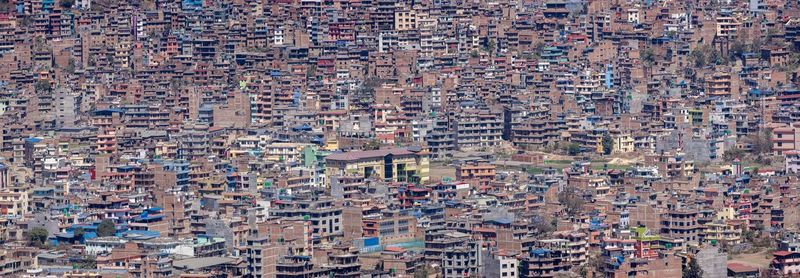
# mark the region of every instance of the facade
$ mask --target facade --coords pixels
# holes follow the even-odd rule
[[[788,151],[793,151],[798,150],[798,140],[800,140],[800,129],[793,126],[789,126],[779,127],[772,129],[772,149],[777,153],[784,153]]]
[[[786,172],[795,173],[799,173],[800,171],[800,152],[796,151],[785,151],[784,154],[785,164],[785,168]]]
[[[325,158],[326,164],[326,176],[345,175],[357,175],[366,178],[375,178],[387,181],[425,182],[429,180],[429,160],[427,152],[422,150],[402,149],[383,149],[385,150],[367,151],[360,151],[340,153],[333,153]]]
[[[479,182],[479,184],[487,184],[495,178],[496,173],[494,165],[474,163],[466,163],[456,167],[456,180],[475,180]]]

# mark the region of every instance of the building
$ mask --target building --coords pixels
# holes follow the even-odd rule
[[[774,152],[779,153],[784,153],[788,151],[792,151],[797,150],[800,145],[800,128],[795,127],[794,123],[793,125],[778,127],[772,129],[771,134],[772,148]]]
[[[401,148],[397,149],[385,149],[370,151],[355,151],[340,153],[335,153],[328,155],[325,159],[326,167],[325,176],[350,175],[358,175],[367,178],[375,178],[386,181],[401,182],[419,182],[423,183],[429,181],[429,161],[428,154],[425,150],[410,148]]]
[[[663,215],[661,221],[661,235],[673,239],[679,239],[685,242],[697,242],[699,239],[699,235],[703,228],[698,222],[697,223],[699,214],[697,210],[670,210]]]
[[[11,177],[10,170],[6,164],[0,163],[0,190],[8,188],[11,186]]]
[[[495,179],[496,172],[495,169],[496,169],[495,165],[484,163],[480,163],[468,162],[456,166],[456,180],[470,181],[472,180],[477,181],[478,184],[483,185],[487,185]]]
[[[280,200],[275,202],[275,207],[269,211],[272,216],[280,217],[285,219],[306,221],[310,222],[313,236],[315,237],[315,241],[329,240],[339,236],[343,235],[342,207],[334,205],[334,198],[326,197],[315,199],[301,199],[289,201]]]
[[[800,264],[797,263],[800,262],[800,253],[796,252],[786,251],[780,250],[782,251],[776,251],[772,253],[773,257],[772,261],[770,263],[770,268],[771,268],[781,275],[795,275],[800,273]]]
[[[542,248],[538,248],[530,250],[526,257],[522,258],[520,262],[521,268],[519,277],[555,277],[556,273],[565,271],[569,271],[572,266],[568,261],[568,257],[564,250],[554,250]]]
[[[800,173],[800,151],[792,150],[794,151],[786,151],[784,152],[785,164],[785,168],[786,172],[791,173]]]
[[[503,119],[501,115],[491,113],[484,111],[468,111],[458,115],[456,122],[456,142],[459,149],[466,149],[497,146],[502,139],[503,129]]]

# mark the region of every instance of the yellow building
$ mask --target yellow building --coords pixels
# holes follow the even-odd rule
[[[719,210],[718,211],[717,216],[717,220],[731,220],[736,218],[736,211],[734,208],[730,207],[726,207]]]
[[[27,212],[29,204],[29,196],[27,191],[23,190],[6,190],[0,193],[0,214],[5,215],[24,216]]]
[[[725,223],[706,223],[702,235],[703,243],[710,244],[722,244],[733,245],[738,244],[742,242],[742,231],[732,225]]]
[[[356,151],[330,154],[326,158],[326,176],[330,177],[340,175],[358,175],[367,178],[375,178],[395,182],[415,182],[424,183],[429,180],[429,160],[428,153],[423,150],[415,148],[397,148],[393,149],[386,149],[367,151]]]
[[[414,10],[402,9],[395,12],[395,29],[399,31],[415,30],[417,27],[416,18],[416,14]]]
[[[268,145],[264,149],[264,155],[266,159],[275,161],[297,162],[301,161],[301,154],[304,148],[308,147],[313,146],[313,144],[299,143],[273,143]]]
[[[613,142],[612,153],[629,153],[634,151],[634,137],[629,134],[615,134],[612,136]]]
[[[332,138],[328,138],[325,142],[325,147],[324,145],[323,150],[330,151],[334,151],[339,149],[339,143],[337,139],[338,138],[333,137]]]

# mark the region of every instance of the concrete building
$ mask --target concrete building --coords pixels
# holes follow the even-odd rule
[[[411,148],[403,149],[385,149],[370,151],[356,151],[330,154],[325,158],[326,166],[325,176],[350,175],[354,174],[368,178],[378,178],[386,181],[403,182],[427,182],[429,179],[429,162],[428,153],[423,150]]]
[[[697,260],[698,264],[703,271],[703,277],[723,278],[727,276],[727,254],[715,246],[711,246],[703,248],[696,253],[693,258]]]
[[[456,166],[456,179],[459,180],[469,181],[474,180],[479,184],[483,185],[487,185],[495,179],[496,172],[495,169],[496,169],[495,165],[488,164],[484,163],[478,163],[468,162]]]
[[[312,233],[315,237],[317,241],[327,241],[343,234],[342,221],[342,207],[334,205],[334,199],[327,197],[316,199],[304,199],[289,201],[282,201],[276,202],[276,207],[270,210],[270,214],[277,217],[282,217],[287,219],[308,221],[311,223]]]

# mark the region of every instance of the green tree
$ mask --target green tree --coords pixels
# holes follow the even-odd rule
[[[52,90],[52,86],[50,82],[46,80],[39,80],[35,83],[34,87],[36,92],[38,93],[49,92]]]
[[[96,269],[97,267],[96,261],[94,257],[86,256],[88,257],[85,257],[81,258],[80,262],[74,265],[73,267],[79,269]]]
[[[362,146],[363,150],[376,150],[380,149],[380,142],[377,140],[374,139],[370,141],[363,144],[365,145]]]
[[[727,59],[721,55],[721,54],[716,48],[709,46],[705,46],[705,51],[707,51],[709,59],[709,63],[713,63],[718,65],[727,63]]]
[[[690,57],[693,62],[694,60],[695,67],[703,67],[707,65],[714,64],[722,64],[727,63],[726,57],[723,57],[717,49],[709,45],[702,44],[698,46],[690,52]]]
[[[603,150],[605,155],[611,154],[611,153],[613,149],[613,140],[612,136],[608,133],[607,133],[603,135],[602,140]]]
[[[73,234],[75,239],[79,241],[82,241],[84,236],[85,236],[85,231],[83,227],[78,227],[74,229]]]
[[[99,225],[97,229],[97,236],[99,237],[103,237],[112,236],[116,233],[116,229],[115,225],[112,221],[108,219],[104,219]]]
[[[421,269],[417,269],[414,273],[414,278],[427,278],[429,275],[429,271],[427,265],[425,267],[424,265]]]
[[[744,53],[747,52],[747,47],[745,43],[743,41],[739,40],[735,40],[730,46],[729,51],[729,59],[733,61],[737,59],[741,59],[742,58]]]
[[[306,78],[309,79],[315,78],[317,72],[317,68],[316,65],[311,65],[307,68],[306,73]]]
[[[683,269],[682,277],[685,278],[702,278],[703,272],[703,271],[698,264],[696,259],[692,258],[689,262]]]
[[[738,158],[739,160],[743,159],[744,155],[745,154],[743,150],[738,148],[734,148],[732,149],[726,150],[723,155],[723,160],[726,161],[733,161]]]
[[[650,48],[646,48],[642,53],[642,57],[641,57],[643,64],[644,64],[648,66],[652,65],[655,61],[655,56],[654,51]]]
[[[701,47],[697,47],[691,51],[690,56],[691,60],[694,62],[694,66],[698,68],[702,68],[703,67],[707,64],[707,60],[706,53],[702,51]]]
[[[76,62],[74,58],[70,57],[68,61],[68,63],[65,69],[66,72],[70,74],[74,74],[75,72]]]
[[[36,227],[28,231],[28,240],[32,246],[41,247],[45,244],[49,236],[49,232],[45,229],[40,227]]]
[[[59,4],[60,4],[61,7],[67,9],[71,8],[74,4],[75,1],[73,0],[60,0]]]
[[[491,40],[488,40],[486,47],[486,51],[490,53],[494,53],[496,45],[496,43],[495,41],[490,39]]]
[[[578,154],[579,152],[580,154],[580,145],[574,142],[567,145],[566,148],[568,154],[573,156]]]

